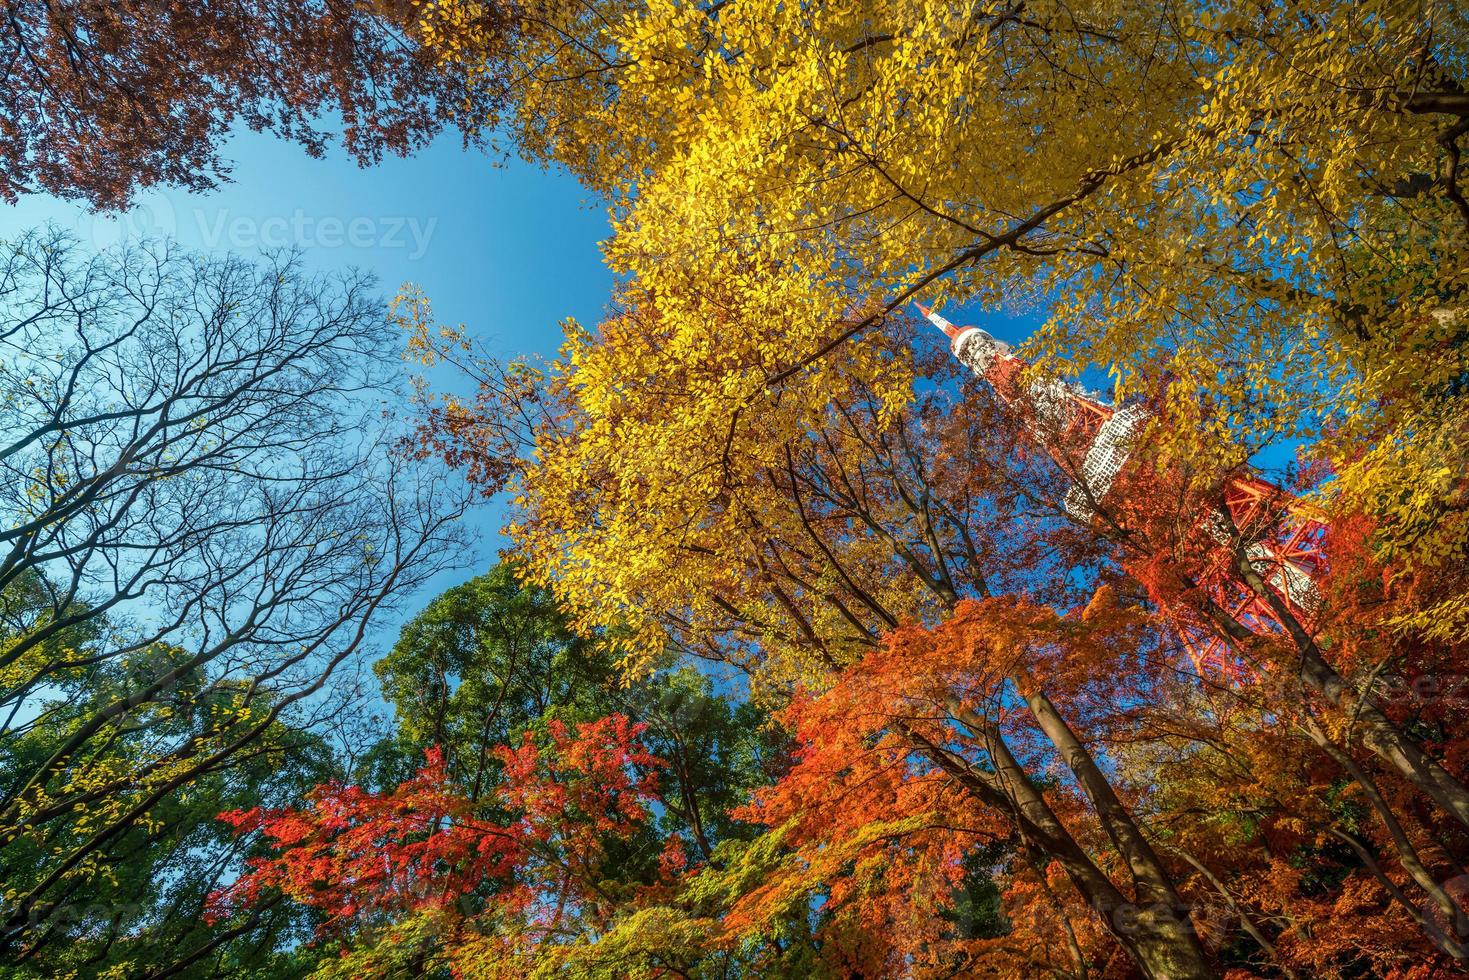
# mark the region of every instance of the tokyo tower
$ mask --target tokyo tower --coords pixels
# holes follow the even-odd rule
[[[1103,505],[1128,464],[1133,437],[1149,419],[1150,412],[1141,405],[1114,406],[1079,386],[1055,379],[1023,382],[1025,363],[1013,355],[1011,347],[976,326],[956,326],[920,303],[919,311],[949,338],[953,355],[976,375],[989,383],[1000,399],[1023,419],[1028,436],[1067,469],[1062,447],[1080,454],[1082,461],[1063,505],[1072,518],[1086,522],[1096,519],[1092,504]],[[1224,560],[1231,542],[1227,528],[1258,529],[1244,550],[1254,570],[1297,620],[1309,623],[1319,602],[1316,582],[1325,571],[1325,523],[1296,497],[1253,473],[1234,476],[1225,487],[1222,504],[1231,521],[1217,511],[1203,510],[1197,520],[1218,546]],[[1198,585],[1213,603],[1252,632],[1282,632],[1284,627],[1268,600],[1237,580],[1228,560],[1210,562]],[[1239,675],[1227,640],[1216,631],[1174,618],[1176,630],[1201,676]]]

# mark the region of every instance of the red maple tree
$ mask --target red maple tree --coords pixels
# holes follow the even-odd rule
[[[488,820],[449,779],[441,750],[431,748],[418,774],[386,793],[333,782],[318,788],[305,809],[232,811],[219,817],[241,834],[259,833],[275,853],[251,860],[249,872],[210,899],[214,917],[223,918],[276,892],[324,913],[323,936],[340,934],[411,914],[443,912],[462,919],[473,909],[461,899],[478,890],[494,893],[494,915],[535,932],[557,929],[558,921],[595,897],[607,842],[635,834],[648,819],[661,763],[639,744],[642,727],[619,715],[571,726],[552,720],[540,744],[528,732],[519,746],[496,749],[505,771],[492,803],[501,818]]]

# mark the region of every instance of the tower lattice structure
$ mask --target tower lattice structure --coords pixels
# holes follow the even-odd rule
[[[1075,481],[1065,496],[1064,508],[1075,519],[1088,522],[1095,519],[1094,506],[1103,506],[1128,465],[1134,438],[1152,414],[1143,405],[1113,405],[1079,386],[1058,379],[1024,380],[1026,364],[1014,355],[1010,346],[977,326],[957,326],[919,303],[921,313],[948,337],[954,357],[991,386],[999,398],[1024,420],[1026,433],[1065,469],[1075,470]],[[1319,603],[1316,585],[1326,570],[1324,543],[1327,525],[1311,507],[1256,473],[1233,476],[1224,488],[1222,506],[1229,520],[1216,510],[1202,509],[1196,520],[1220,550],[1219,560],[1207,562],[1196,585],[1211,602],[1252,632],[1282,632],[1285,626],[1269,600],[1240,581],[1232,566],[1233,527],[1253,535],[1244,549],[1247,559],[1267,588],[1299,622],[1311,623]],[[1175,628],[1197,670],[1204,676],[1239,675],[1240,668],[1227,640],[1216,630],[1174,615]],[[1082,455],[1077,468],[1062,453],[1063,448]]]

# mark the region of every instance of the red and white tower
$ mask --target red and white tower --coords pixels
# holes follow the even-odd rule
[[[1002,400],[1020,413],[1033,440],[1061,461],[1061,447],[1085,448],[1076,482],[1067,493],[1065,507],[1070,516],[1086,522],[1095,518],[1093,503],[1103,504],[1126,466],[1134,436],[1150,415],[1141,405],[1113,406],[1076,385],[1055,379],[1023,382],[1024,362],[1014,356],[1011,347],[976,326],[957,326],[921,304],[916,304],[923,315],[949,338],[954,357],[988,382]],[[1225,489],[1223,505],[1237,529],[1268,529],[1245,549],[1251,564],[1294,617],[1309,623],[1319,602],[1315,583],[1326,569],[1323,542],[1326,526],[1311,509],[1294,496],[1253,473],[1234,478]],[[1226,550],[1230,543],[1222,513],[1207,510],[1199,514],[1199,523],[1221,545],[1220,561],[1210,562],[1198,585],[1213,602],[1254,632],[1280,632],[1284,627],[1267,599],[1237,581]],[[1237,674],[1227,641],[1215,631],[1175,619],[1180,636],[1201,674]]]

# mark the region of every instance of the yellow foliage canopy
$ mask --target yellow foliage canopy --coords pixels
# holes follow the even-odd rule
[[[522,89],[509,122],[526,152],[569,168],[611,203],[615,221],[606,257],[634,286],[638,317],[616,323],[602,345],[575,336],[569,354],[576,399],[592,420],[586,453],[628,468],[612,481],[644,512],[609,526],[628,561],[612,570],[586,538],[564,542],[553,573],[570,576],[596,563],[621,601],[631,580],[668,574],[658,539],[715,493],[738,443],[777,445],[831,401],[834,371],[868,377],[894,405],[905,396],[903,380],[859,352],[891,308],[913,296],[999,307],[1043,303],[1049,315],[1032,346],[1056,371],[1099,363],[1115,373],[1121,395],[1168,376],[1175,417],[1174,451],[1233,463],[1266,444],[1302,440],[1335,465],[1344,507],[1368,507],[1382,523],[1384,547],[1422,568],[1466,559],[1466,433],[1453,407],[1462,400],[1469,332],[1461,315],[1469,218],[1458,170],[1458,141],[1469,126],[1469,99],[1461,85],[1469,55],[1465,10],[1460,3],[1314,0],[1284,8],[1237,2],[934,3],[918,0],[793,4],[776,0],[551,2],[529,6],[515,50],[489,49],[470,30],[478,0],[443,0],[425,7],[424,21],[444,58],[492,73],[508,69]],[[1458,595],[1414,623],[1433,631],[1462,626],[1469,604]],[[558,476],[583,463],[545,451],[536,492],[558,495]]]

